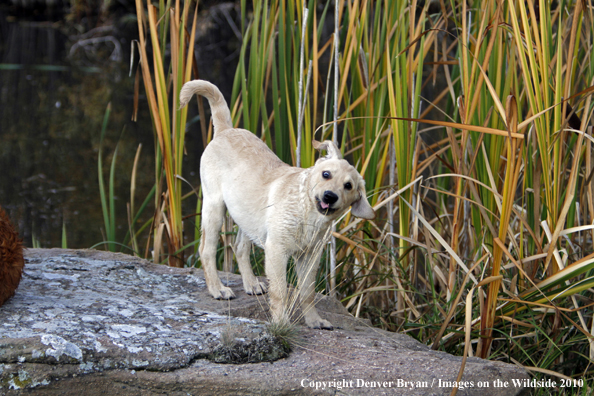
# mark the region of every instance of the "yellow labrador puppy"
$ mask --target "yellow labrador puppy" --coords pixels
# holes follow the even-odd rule
[[[315,289],[314,284],[322,250],[329,237],[332,222],[351,208],[352,214],[365,219],[373,219],[375,214],[366,197],[364,180],[354,167],[341,157],[340,151],[331,141],[313,142],[317,149],[327,150],[327,156],[319,159],[313,167],[306,169],[291,167],[283,162],[258,138],[248,130],[234,128],[226,101],[216,86],[204,80],[195,80],[184,84],[180,94],[180,106],[184,107],[195,93],[206,97],[210,103],[215,136],[202,155],[200,170],[203,196],[202,215],[202,233],[199,251],[209,292],[217,299],[229,299],[234,297],[232,290],[221,283],[216,267],[215,255],[226,208],[239,228],[235,251],[245,290],[248,294],[261,294],[267,291],[266,285],[258,281],[253,273],[249,260],[252,242],[265,249],[265,269],[268,281],[272,317],[273,321],[288,321],[286,269],[289,256],[294,258],[298,278],[298,287],[303,315],[308,326],[314,328],[332,329],[331,323],[321,318],[314,306]]]

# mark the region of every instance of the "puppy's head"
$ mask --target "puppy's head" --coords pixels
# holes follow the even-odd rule
[[[375,213],[367,200],[364,180],[354,167],[344,160],[337,146],[331,141],[318,142],[313,141],[314,148],[327,151],[327,155],[317,160],[314,166],[309,182],[309,194],[319,213],[326,216],[338,217],[351,207],[352,214],[360,218],[369,219],[375,218]]]

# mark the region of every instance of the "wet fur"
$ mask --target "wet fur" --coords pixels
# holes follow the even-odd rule
[[[370,219],[376,215],[366,199],[364,180],[353,166],[341,158],[339,149],[330,141],[314,144],[318,149],[327,151],[327,156],[319,159],[313,167],[306,169],[291,167],[280,160],[262,141],[249,131],[233,127],[228,106],[217,87],[206,81],[197,80],[185,83],[180,94],[180,106],[184,107],[195,93],[209,99],[215,135],[202,155],[200,169],[203,197],[200,254],[209,292],[217,299],[229,299],[234,297],[233,291],[221,283],[216,268],[216,248],[226,209],[239,227],[235,251],[245,290],[249,294],[263,294],[268,288],[254,276],[249,259],[252,242],[265,249],[265,264],[273,321],[288,321],[286,268],[290,255],[295,261],[302,312],[307,325],[314,328],[332,329],[332,325],[318,315],[314,305],[314,284],[322,251],[329,237],[332,222],[350,208],[355,216]],[[329,204],[325,201],[330,191],[337,200]]]

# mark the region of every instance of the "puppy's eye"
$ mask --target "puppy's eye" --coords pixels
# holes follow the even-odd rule
[[[344,184],[344,188],[349,191],[352,189],[352,184],[349,182],[348,182]]]
[[[330,179],[331,177],[331,173],[328,171],[323,171],[322,174],[323,178],[326,179]]]

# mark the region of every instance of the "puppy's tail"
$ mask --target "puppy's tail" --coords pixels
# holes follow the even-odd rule
[[[180,109],[186,106],[186,105],[194,94],[198,94],[207,98],[211,108],[213,123],[215,132],[227,129],[233,128],[233,125],[229,108],[220,90],[212,83],[202,80],[194,80],[184,84],[180,92]]]

